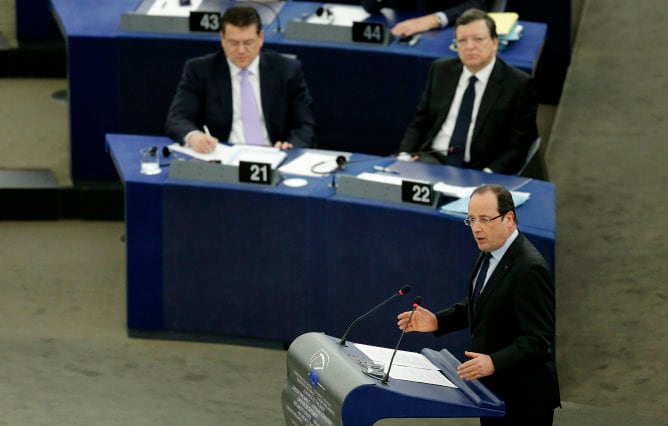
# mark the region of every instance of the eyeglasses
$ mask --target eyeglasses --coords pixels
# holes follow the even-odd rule
[[[505,214],[504,212],[503,214],[499,214],[498,216],[492,218],[482,217],[477,219],[472,217],[468,217],[464,219],[464,223],[468,226],[472,226],[476,223],[478,223],[482,226],[484,226],[489,225],[492,221],[504,216]]]

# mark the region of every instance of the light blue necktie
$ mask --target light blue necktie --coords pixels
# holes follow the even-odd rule
[[[258,106],[253,87],[248,77],[249,73],[248,69],[244,68],[240,71],[241,117],[244,134],[244,139],[246,144],[260,145],[264,145],[264,134]]]

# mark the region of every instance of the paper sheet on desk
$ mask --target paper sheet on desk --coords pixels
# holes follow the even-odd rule
[[[361,6],[344,5],[324,4],[318,10],[324,11],[320,15],[313,13],[305,20],[307,23],[314,24],[332,25],[348,27],[352,27],[354,22],[358,22],[363,21],[370,16]]]
[[[192,10],[197,10],[202,2],[202,0],[190,0],[190,6],[181,6],[179,0],[156,0],[147,12],[147,15],[168,16],[177,16],[188,17]]]
[[[467,197],[453,201],[442,206],[439,210],[442,214],[443,213],[458,215],[468,215],[468,208],[469,198]],[[530,193],[524,192],[510,191],[516,208],[525,203],[530,197]]]
[[[197,159],[205,161],[219,161],[223,164],[227,165],[238,166],[239,161],[246,161],[260,163],[267,163],[271,164],[272,169],[276,169],[287,156],[287,154],[277,148],[249,145],[242,145],[242,144],[230,146],[218,144],[213,152],[209,153],[199,153],[190,148],[174,143],[169,146],[170,150],[183,153]]]
[[[349,160],[351,153],[328,151],[322,151],[314,150],[303,153],[293,160],[286,164],[280,167],[279,171],[283,173],[303,176],[320,177],[328,174],[336,170],[338,166],[336,161],[337,157],[342,156]]]
[[[409,381],[432,384],[442,386],[457,388],[454,384],[444,376],[438,368],[422,354],[414,352],[402,351],[397,351],[390,372],[390,378]],[[373,361],[380,361],[384,363],[386,373],[392,356],[393,351],[392,349],[356,343],[353,345]]]

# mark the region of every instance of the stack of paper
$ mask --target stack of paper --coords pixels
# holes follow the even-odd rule
[[[190,148],[175,143],[168,146],[171,151],[183,153],[191,157],[205,161],[218,161],[225,165],[238,166],[240,161],[245,161],[259,163],[267,163],[271,164],[272,169],[276,169],[288,155],[278,148],[239,144],[230,146],[218,144],[213,152],[209,153],[199,153]]]
[[[513,41],[519,40],[522,34],[523,27],[518,23],[519,15],[515,12],[493,12],[488,15],[495,21],[497,29],[497,34],[499,38],[499,51],[503,50]]]

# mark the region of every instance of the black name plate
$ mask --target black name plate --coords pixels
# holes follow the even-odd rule
[[[410,203],[431,206],[434,204],[434,194],[432,185],[428,183],[414,181],[404,180],[402,182],[402,201]]]
[[[221,29],[221,12],[191,11],[189,17],[189,31],[194,32],[219,32]]]
[[[239,163],[239,182],[243,182],[257,184],[272,185],[272,171],[270,163],[264,163],[241,161]]]
[[[361,42],[379,44],[385,44],[385,27],[382,23],[370,22],[353,22],[352,31],[352,40],[355,42]]]

